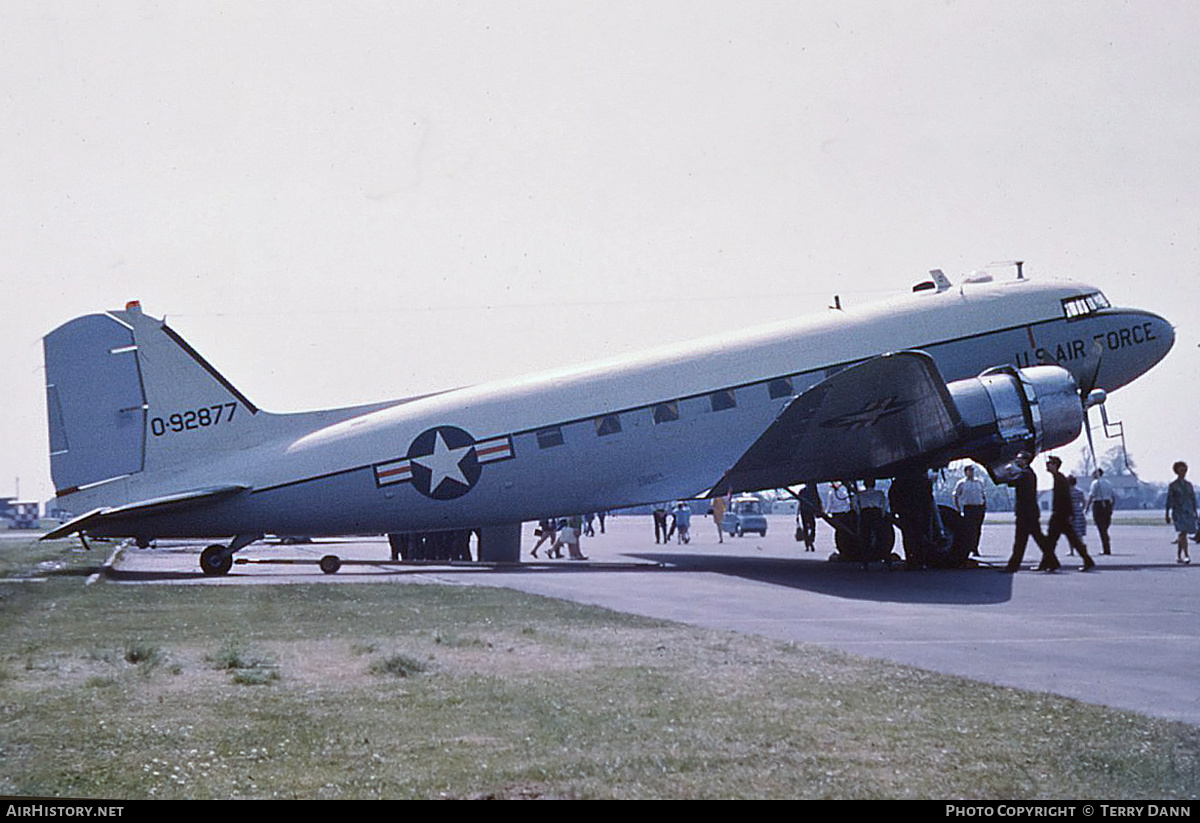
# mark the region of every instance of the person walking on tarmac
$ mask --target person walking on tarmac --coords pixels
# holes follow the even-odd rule
[[[711,498],[712,513],[713,521],[716,527],[719,539],[719,543],[723,543],[723,523],[728,507],[728,501],[724,495],[718,495]]]
[[[654,527],[656,544],[660,543],[660,537],[663,544],[667,543],[669,534],[668,529],[668,513],[666,504],[662,503],[656,503],[652,509],[652,515]]]
[[[1186,478],[1188,467],[1184,461],[1176,461],[1172,468],[1177,477],[1168,488],[1165,513],[1167,523],[1174,523],[1177,533],[1177,563],[1191,563],[1187,543],[1188,535],[1200,528],[1194,487]]]
[[[1104,473],[1103,469],[1097,468],[1093,474],[1093,479],[1085,508],[1091,508],[1095,525],[1100,535],[1102,546],[1102,553],[1106,555],[1111,554],[1111,546],[1109,533],[1115,502],[1115,491],[1112,484],[1103,477]]]
[[[797,500],[799,520],[801,524],[797,531],[797,540],[803,540],[807,552],[815,551],[816,519],[822,514],[823,510],[818,488],[816,483],[807,483],[799,495]]]
[[[1037,482],[1035,474],[1029,466],[1031,455],[1027,452],[1020,452],[1013,460],[1018,472],[1016,477],[1007,482],[1014,488],[1015,496],[1014,512],[1015,516],[1015,530],[1012,554],[1004,570],[1011,573],[1019,571],[1024,555],[1028,540],[1031,536],[1044,554],[1039,570],[1056,570],[1060,565],[1052,551],[1047,555],[1045,544],[1045,540],[1040,527],[1040,511],[1037,498]]]
[[[1065,535],[1069,544],[1083,559],[1082,571],[1089,571],[1095,564],[1088,553],[1086,545],[1077,532],[1074,523],[1074,505],[1072,501],[1070,482],[1060,472],[1062,460],[1052,454],[1046,461],[1046,467],[1053,479],[1053,487],[1051,515],[1045,540],[1045,558],[1054,560],[1053,566],[1057,568],[1058,563],[1055,557],[1055,548],[1059,537]]]

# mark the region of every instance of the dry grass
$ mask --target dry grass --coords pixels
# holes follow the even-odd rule
[[[76,577],[0,590],[0,793],[139,798],[303,797],[308,798],[432,797],[1193,798],[1200,789],[1200,730],[1049,696],[995,687],[825,650],[635,618],[598,609],[498,590],[457,587],[345,584],[234,587],[82,586]],[[230,680],[247,672],[266,680],[249,689]]]

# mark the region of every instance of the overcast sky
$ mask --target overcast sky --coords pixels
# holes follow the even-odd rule
[[[1175,458],[1200,463],[1195,421],[1200,348],[1200,5],[1193,2],[697,2],[95,2],[4,1],[0,6],[0,346],[0,496],[50,497],[41,336],[70,318],[140,300],[147,312],[167,320],[260,407],[284,412],[390,398],[580,361],[823,309],[835,294],[857,303],[899,295],[935,266],[955,277],[995,261],[1025,259],[1030,276],[1078,278],[1101,287],[1115,304],[1152,309],[1176,323],[1177,347],[1155,371],[1110,398],[1143,478],[1166,481]]]

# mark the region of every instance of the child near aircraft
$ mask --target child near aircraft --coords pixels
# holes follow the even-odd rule
[[[683,544],[690,543],[690,526],[691,512],[686,503],[680,502],[673,513],[674,521],[674,529],[678,535],[678,543]]]

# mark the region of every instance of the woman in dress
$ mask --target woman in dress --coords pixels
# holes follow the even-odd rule
[[[1189,535],[1197,530],[1197,505],[1195,491],[1191,483],[1185,479],[1188,467],[1184,461],[1177,461],[1172,468],[1178,478],[1169,485],[1166,502],[1166,523],[1174,523],[1177,533],[1177,563],[1191,563],[1187,543]]]
[[[1072,524],[1077,534],[1082,540],[1085,536],[1087,523],[1085,510],[1086,506],[1086,498],[1083,491],[1079,488],[1077,478],[1072,474],[1067,477],[1070,489],[1072,508]],[[1070,553],[1075,554],[1072,548]]]

